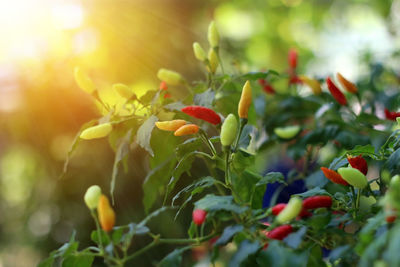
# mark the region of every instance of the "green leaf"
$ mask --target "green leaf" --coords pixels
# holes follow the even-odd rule
[[[257,182],[256,186],[266,185],[266,184],[278,182],[284,184],[288,185],[287,184],[284,177],[282,173],[278,172],[269,172],[264,176]]]
[[[276,71],[272,70],[267,70],[269,71],[259,72],[250,72],[239,76],[237,77],[243,79],[248,80],[252,80],[252,81],[260,79],[265,79],[270,75],[278,75],[280,74]]]
[[[90,255],[87,255],[83,253],[79,253],[75,255],[71,255],[65,258],[62,263],[62,267],[91,267],[94,260],[94,256]]]
[[[113,205],[114,203],[114,195],[116,179],[117,178],[120,162],[129,154],[130,150],[129,148],[131,133],[130,129],[119,143],[121,144],[118,145],[115,157],[113,166],[112,177],[110,185],[110,192],[112,200]]]
[[[245,212],[248,208],[246,207],[242,207],[238,205],[233,203],[233,197],[231,196],[217,196],[212,194],[208,194],[203,198],[199,200],[195,203],[196,208],[201,209],[203,209],[209,211],[218,211],[222,210],[234,212],[238,214]]]
[[[144,104],[150,104],[152,102],[159,92],[159,90],[148,90],[144,95],[140,97],[140,102]]]
[[[359,263],[359,267],[372,267],[373,265],[374,260],[378,259],[379,256],[387,243],[390,231],[385,231],[387,232],[382,233],[378,236],[375,237],[365,250],[361,256]],[[394,253],[398,253],[398,250],[397,252]]]
[[[318,187],[312,189],[300,194],[297,194],[295,195],[304,198],[306,198],[311,196],[320,195],[327,195],[332,197],[332,195],[330,194],[325,190]]]
[[[170,158],[164,162],[151,170],[147,175],[144,181],[142,186],[144,193],[143,202],[145,209],[146,213],[148,213],[162,191],[170,176],[168,175],[173,169],[176,162],[175,158]]]
[[[215,242],[214,246],[219,246],[224,245],[230,241],[236,233],[243,231],[244,228],[243,225],[232,225],[234,226],[229,226],[225,228],[222,234],[219,239]]]
[[[294,249],[300,248],[299,247],[305,234],[306,234],[307,228],[308,227],[304,226],[297,231],[289,235],[284,239],[284,243],[285,243],[290,247]]]
[[[358,155],[360,154],[368,156],[374,159],[376,159],[377,158],[375,154],[375,147],[369,144],[365,145],[357,145],[351,150],[349,150],[345,153],[353,155]]]
[[[187,246],[182,248],[176,249],[167,255],[158,265],[158,267],[172,267],[181,266],[182,260],[182,254],[187,250],[191,249],[193,247],[191,246]]]
[[[205,107],[212,108],[215,95],[214,90],[213,90],[210,88],[204,92],[200,94],[195,94],[193,102],[194,100],[195,105],[203,106]]]
[[[155,115],[151,115],[139,128],[137,132],[137,138],[136,140],[138,144],[148,152],[151,156],[155,156],[154,155],[153,151],[150,145],[151,135],[152,131],[155,126],[155,122],[159,120],[158,119]]]
[[[286,267],[294,266],[299,267],[307,267],[307,260],[308,256],[306,252],[300,254],[296,253],[292,250],[287,248],[282,245],[277,241],[271,241],[267,249],[263,251],[258,255],[257,260],[258,266],[263,266]]]
[[[185,155],[197,150],[201,147],[202,143],[202,141],[200,138],[196,137],[195,138],[191,138],[186,140],[182,143],[177,146],[175,151],[178,158],[178,159],[182,159]]]
[[[400,148],[399,148],[392,154],[390,156],[385,164],[385,165],[392,175],[394,175],[400,173]]]
[[[255,157],[252,155],[240,149],[235,153],[233,155],[233,159],[231,165],[237,172],[242,172],[248,167],[254,164],[255,160]]]
[[[178,101],[178,102],[171,103],[164,106],[164,108],[172,111],[182,111],[180,110],[186,106],[181,102]]]
[[[245,241],[241,242],[236,253],[235,253],[230,261],[228,266],[231,267],[239,267],[249,256],[254,254],[259,250],[261,246],[259,242],[257,241],[252,242],[248,240],[243,240]],[[269,265],[265,265],[263,266],[267,266]]]
[[[385,249],[383,254],[383,258],[389,266],[400,266],[400,253],[399,255],[400,247],[400,229],[399,225],[396,225],[395,227],[390,230],[389,239],[390,239],[388,243],[387,248]]]
[[[101,230],[100,229],[101,240],[103,245],[108,245],[110,243],[110,239],[108,235],[105,231]],[[97,244],[100,244],[98,235],[98,231],[97,230],[93,230],[91,234],[91,240]]]

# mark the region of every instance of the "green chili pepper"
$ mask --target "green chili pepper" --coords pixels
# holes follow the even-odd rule
[[[236,118],[233,114],[229,114],[222,125],[221,130],[221,144],[224,146],[230,146],[234,141],[236,137],[238,127],[238,123]]]
[[[285,208],[282,210],[276,218],[276,221],[281,224],[288,222],[292,220],[298,216],[302,209],[302,200],[298,197],[292,197],[289,201]]]
[[[368,183],[366,176],[357,169],[350,167],[343,167],[338,169],[338,173],[342,176],[342,178],[346,181],[351,185],[357,188],[359,188],[361,189],[366,187]]]

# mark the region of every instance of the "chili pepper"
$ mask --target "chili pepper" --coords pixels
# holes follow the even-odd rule
[[[175,131],[179,129],[181,127],[187,123],[185,120],[170,120],[172,121],[155,122],[156,127],[161,130],[168,131]]]
[[[241,97],[238,106],[238,112],[239,118],[247,119],[248,117],[248,111],[250,107],[252,100],[252,89],[249,81],[246,81],[246,82],[243,87]]]
[[[168,88],[167,83],[165,81],[161,81],[159,87],[160,90],[167,90]]]
[[[281,224],[284,223],[288,222],[292,220],[298,216],[302,209],[302,200],[298,197],[292,197],[289,201],[285,208],[282,210],[276,218],[276,221]]]
[[[389,215],[391,216],[386,216],[385,219],[387,223],[392,223],[396,220],[397,216],[395,215]]]
[[[359,188],[361,189],[367,186],[368,182],[367,179],[363,173],[362,173],[357,169],[350,167],[343,167],[338,169],[338,172],[342,177],[345,180],[351,185],[357,188]]]
[[[91,127],[90,127],[82,131],[81,135],[80,133],[80,138],[87,140],[95,139],[104,137],[108,135],[112,130],[112,125],[109,123],[104,123]]]
[[[262,86],[263,86],[268,83],[267,82],[265,79],[258,79],[258,83]]]
[[[120,84],[114,84],[113,86],[113,90],[115,90],[118,94],[124,98],[129,99],[131,99],[134,94],[132,90],[127,86],[123,84],[119,83]]]
[[[75,67],[74,71],[74,75],[76,83],[78,84],[79,88],[88,93],[91,94],[96,90],[95,86],[93,82],[87,75],[87,74],[82,71],[79,67]]]
[[[348,161],[351,166],[352,167],[357,169],[365,175],[367,175],[368,169],[368,165],[365,159],[360,155],[356,157],[354,157],[350,155],[348,155],[347,158]]]
[[[97,208],[101,194],[101,188],[97,185],[91,185],[87,190],[84,196],[84,200],[89,209],[93,209]]]
[[[238,123],[236,118],[233,114],[229,114],[226,118],[222,125],[220,137],[221,143],[224,147],[230,146],[234,141],[237,135]]]
[[[326,80],[327,85],[329,90],[331,94],[340,105],[346,105],[347,103],[347,101],[344,95],[332,81],[330,77],[329,76]]]
[[[288,61],[290,68],[295,69],[297,66],[298,56],[297,51],[293,48],[289,50],[288,57]]]
[[[216,71],[218,67],[219,63],[218,56],[214,49],[211,48],[209,51],[208,56],[208,69],[210,73],[214,74]]]
[[[219,124],[221,122],[221,118],[220,117],[216,112],[211,109],[201,106],[188,106],[183,108],[180,110],[190,116],[203,120],[215,125]]]
[[[217,29],[214,21],[213,21],[209,24],[208,31],[208,39],[209,43],[212,48],[215,48],[219,46],[219,39],[220,39],[218,30]]]
[[[275,216],[279,214],[287,205],[286,203],[278,203],[280,204],[276,204],[274,207],[273,206],[271,210],[273,215],[275,215]]]
[[[347,181],[344,180],[341,176],[341,175],[334,171],[324,167],[321,167],[321,169],[327,179],[331,180],[334,183],[343,185],[347,186],[349,185]]]
[[[392,112],[385,108],[385,111],[384,109],[386,119],[395,121],[397,117],[400,117],[400,112],[394,112],[394,111]]]
[[[292,126],[280,127],[278,127],[274,129],[274,133],[279,137],[283,139],[290,139],[294,137],[298,134],[301,129],[300,126],[296,125]]]
[[[167,84],[174,85],[180,85],[185,84],[185,81],[183,77],[177,72],[163,68],[158,70],[157,76],[161,81],[165,81]]]
[[[299,79],[305,84],[309,87],[310,87],[314,94],[316,95],[320,95],[322,92],[321,84],[320,84],[318,80],[314,79],[302,75],[298,77],[300,78]]]
[[[174,133],[175,136],[181,136],[193,134],[197,133],[199,131],[199,127],[197,125],[193,124],[186,124],[177,129]]]
[[[268,94],[275,94],[276,92],[273,86],[269,84],[265,84],[263,87],[263,91]]]
[[[332,206],[332,198],[329,196],[311,196],[313,197],[309,197],[303,200],[303,207],[308,210],[311,209],[324,208],[328,208]]]
[[[193,45],[193,49],[195,57],[200,61],[204,61],[206,60],[206,56],[205,52],[201,46],[198,42],[194,42]]]
[[[105,195],[101,195],[99,199],[98,208],[98,215],[101,227],[105,232],[111,231],[115,224],[115,213],[110,204],[108,199]]]
[[[199,226],[203,224],[204,223],[206,219],[207,213],[205,210],[199,209],[195,209],[192,214],[192,219],[195,224]]]
[[[336,75],[339,82],[344,88],[347,91],[351,93],[356,94],[358,91],[358,87],[357,89],[356,85],[349,81],[345,78],[339,73],[336,74],[338,75]]]
[[[289,234],[293,232],[293,229],[291,225],[281,225],[268,232],[266,235],[267,238],[278,240],[282,240],[288,236]]]
[[[164,99],[169,98],[170,98],[173,96],[169,93],[165,93],[164,95]]]
[[[302,218],[306,218],[312,216],[312,213],[308,211],[308,210],[303,207],[301,211],[298,216],[299,219],[299,217]]]
[[[290,75],[289,84],[302,84],[302,80],[295,74],[294,75]]]

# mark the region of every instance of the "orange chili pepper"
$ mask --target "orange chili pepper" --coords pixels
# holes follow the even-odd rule
[[[337,78],[340,83],[344,88],[346,90],[351,93],[356,94],[358,91],[358,87],[357,89],[356,85],[349,81],[345,78],[339,73],[337,73]]]
[[[243,87],[241,96],[238,107],[238,112],[239,118],[242,118],[247,119],[248,117],[248,111],[250,107],[252,100],[252,89],[249,81],[246,81],[246,82]]]
[[[197,125],[193,124],[187,124],[183,126],[182,126],[174,132],[174,135],[177,136],[181,136],[193,134],[197,133],[199,131],[199,127]]]
[[[102,229],[107,232],[112,230],[115,224],[115,213],[110,204],[108,199],[105,195],[101,195],[99,200],[98,209],[98,216]]]

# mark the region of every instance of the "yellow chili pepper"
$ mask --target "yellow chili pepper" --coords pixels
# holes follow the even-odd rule
[[[213,21],[209,24],[208,31],[208,39],[209,43],[212,48],[215,48],[219,46],[219,38],[220,40],[219,34],[214,21]]]
[[[337,73],[337,78],[340,83],[344,88],[346,90],[351,93],[356,94],[358,91],[358,87],[357,89],[356,85],[349,81],[345,78],[339,73]]]
[[[101,195],[99,200],[98,207],[98,216],[102,229],[107,232],[112,230],[115,224],[115,213],[110,204],[108,199],[105,195]]]
[[[199,127],[197,125],[193,124],[189,124],[182,126],[174,132],[174,135],[177,136],[181,136],[193,134],[197,133],[199,131]]]
[[[113,85],[113,90],[115,90],[118,94],[124,98],[129,99],[134,95],[133,91],[127,86],[123,84],[119,83]]]
[[[165,81],[167,84],[174,85],[180,85],[185,83],[185,81],[183,77],[177,72],[163,68],[158,70],[157,76],[161,81]]]
[[[166,131],[175,131],[179,129],[181,127],[187,123],[185,120],[173,120],[169,121],[157,122],[155,124],[158,129]]]
[[[93,82],[87,75],[87,74],[82,71],[79,67],[75,67],[74,72],[74,74],[75,80],[79,87],[80,88],[84,91],[90,94],[91,94],[96,90],[95,86]]]
[[[206,57],[206,56],[205,52],[201,46],[198,42],[194,42],[193,45],[193,49],[195,57],[200,61],[205,61]]]
[[[99,125],[91,127],[90,127],[86,129],[80,134],[80,138],[87,140],[95,139],[104,137],[108,135],[112,130],[112,125],[109,123],[104,123]]]
[[[214,49],[211,48],[209,51],[208,55],[209,67],[209,72],[213,74],[215,73],[218,67],[219,63],[218,57],[217,54]]]
[[[243,87],[241,96],[238,107],[238,112],[239,118],[242,118],[247,119],[248,117],[248,111],[252,101],[252,91],[251,86],[249,81],[246,81],[246,82]]]
[[[322,92],[321,84],[318,81],[318,80],[310,78],[306,76],[302,75],[300,75],[299,78],[303,83],[310,87],[314,94],[317,95],[321,94]]]

